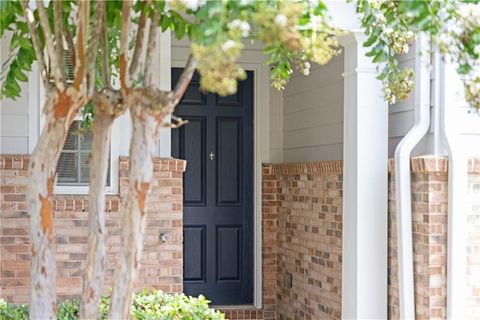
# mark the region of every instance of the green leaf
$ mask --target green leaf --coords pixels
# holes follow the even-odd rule
[[[469,64],[465,63],[464,64],[460,64],[458,68],[457,67],[457,72],[462,75],[468,74],[472,69],[472,68]]]
[[[176,25],[175,28],[175,34],[177,39],[182,39],[185,33],[186,29],[186,25],[184,21],[183,20],[179,20]]]
[[[375,32],[376,33],[372,33],[368,39],[364,42],[363,46],[365,47],[369,47],[375,43],[378,40],[379,34]]]
[[[166,15],[162,15],[160,20],[160,24],[162,29],[162,32],[165,32],[170,26],[172,21],[170,17]]]
[[[28,80],[27,74],[26,76],[20,69],[19,69],[15,69],[14,74],[16,79],[20,80],[18,81],[27,82]]]

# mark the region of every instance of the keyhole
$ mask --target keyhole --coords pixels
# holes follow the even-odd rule
[[[209,155],[210,160],[214,160],[215,156],[215,155],[212,150]]]

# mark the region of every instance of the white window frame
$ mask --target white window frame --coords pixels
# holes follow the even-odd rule
[[[32,153],[38,141],[41,131],[45,124],[45,116],[43,112],[43,107],[46,100],[45,89],[39,75],[38,68],[34,67],[29,75],[29,152]],[[119,121],[115,121],[112,127],[110,153],[110,185],[105,188],[108,195],[115,195],[119,193],[119,152],[120,134]],[[54,192],[56,194],[84,195],[89,193],[89,186],[83,185],[55,185]],[[81,116],[76,118],[81,120]]]

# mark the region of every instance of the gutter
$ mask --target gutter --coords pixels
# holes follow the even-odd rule
[[[414,278],[413,251],[412,236],[412,227],[410,165],[410,159],[412,151],[428,131],[430,124],[430,55],[425,53],[429,51],[429,42],[428,38],[425,34],[420,33],[416,42],[415,51],[415,121],[413,126],[400,142],[395,151],[395,176],[397,225],[398,267],[399,289],[400,319],[415,319]]]
[[[439,75],[438,80],[435,84],[435,104],[439,106],[441,123],[439,127],[441,136],[445,142],[448,155],[448,231],[447,262],[447,319],[465,319],[466,286],[466,238],[465,234],[466,226],[466,199],[468,179],[468,161],[466,151],[468,150],[461,138],[459,129],[462,125],[460,103],[464,101],[462,84],[455,69],[455,65],[436,58],[435,67]],[[437,50],[436,57],[440,57]]]

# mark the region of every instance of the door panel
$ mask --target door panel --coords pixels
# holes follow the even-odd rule
[[[206,206],[206,148],[206,117],[192,116],[187,116],[183,118],[188,121],[188,125],[183,126],[178,129],[179,140],[179,157],[183,159],[188,159],[188,163],[197,170],[190,170],[184,174],[184,205],[195,206]]]
[[[185,266],[184,271],[184,279],[188,281],[198,281],[205,282],[205,254],[206,250],[205,245],[205,226],[189,226],[184,228],[184,254],[194,260],[199,262],[195,264],[191,263]]]
[[[241,241],[242,231],[240,226],[221,226],[217,228],[217,248],[216,246],[217,254],[216,262],[217,268],[217,281],[240,281],[241,277],[240,273],[241,267]]]
[[[228,118],[218,117],[216,123],[216,137],[217,141],[216,145],[217,157],[217,172],[216,176],[217,180],[217,199],[216,197],[217,206],[241,206],[242,202],[242,175],[240,166],[242,158],[242,118]]]
[[[203,294],[215,305],[253,304],[253,72],[247,72],[247,80],[240,82],[237,94],[223,98],[214,94],[204,94],[199,91],[199,76],[195,74],[185,96],[176,109],[175,114],[190,122],[180,128],[172,130],[172,156],[187,160],[187,167],[184,176],[184,290],[186,294],[193,295]],[[175,68],[172,71],[172,86],[176,83],[183,69]]]

